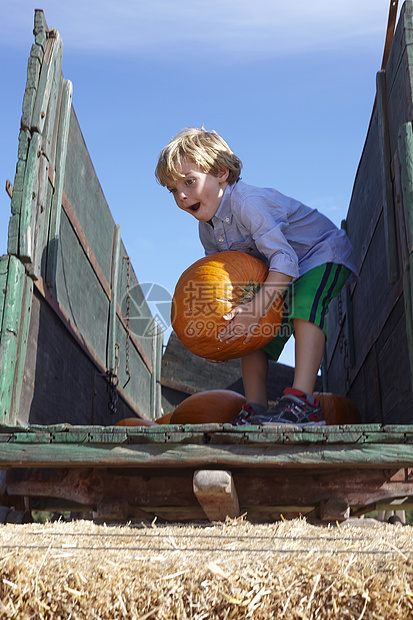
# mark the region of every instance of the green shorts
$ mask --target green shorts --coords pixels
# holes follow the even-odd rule
[[[282,324],[278,333],[263,349],[273,361],[278,359],[287,341],[294,332],[292,319],[302,319],[315,324],[326,332],[325,319],[330,301],[337,296],[351,273],[347,267],[333,263],[326,263],[309,271],[298,278],[288,286],[284,293],[284,312]]]

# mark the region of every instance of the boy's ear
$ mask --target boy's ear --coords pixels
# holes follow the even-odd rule
[[[224,170],[220,170],[218,174],[218,178],[220,183],[223,183],[227,181],[229,174],[229,169],[222,169]]]

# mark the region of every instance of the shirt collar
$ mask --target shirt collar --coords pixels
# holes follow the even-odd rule
[[[218,219],[227,223],[230,223],[232,219],[231,202],[231,194],[235,187],[236,183],[229,185],[225,188],[224,193],[219,206],[211,221]]]

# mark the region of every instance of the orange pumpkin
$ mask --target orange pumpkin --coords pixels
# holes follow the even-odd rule
[[[210,255],[197,261],[182,274],[176,286],[172,302],[171,320],[172,326],[182,344],[197,356],[217,361],[239,358],[261,348],[275,336],[279,329],[282,319],[283,301],[281,296],[261,319],[252,339],[244,346],[244,336],[229,344],[218,340],[218,333],[229,323],[222,317],[234,307],[252,300],[267,277],[268,269],[264,262],[241,251],[226,251]]]
[[[116,425],[117,426],[154,426],[158,425],[156,423],[146,419],[133,417],[131,418],[127,418],[119,421]]]
[[[156,418],[156,423],[159,424],[168,424],[172,423],[170,421],[173,414],[173,412],[172,412],[165,414],[161,417],[157,419]]]
[[[326,421],[326,425],[358,424],[361,423],[361,416],[355,404],[349,399],[343,396],[331,393],[325,393],[315,392],[314,397],[319,399],[322,407],[322,413]]]
[[[238,393],[231,390],[220,389],[215,390],[199,392],[188,397],[178,405],[172,415],[170,424],[191,424],[214,423],[223,423],[228,422],[240,412],[243,405],[246,401],[245,397]]]

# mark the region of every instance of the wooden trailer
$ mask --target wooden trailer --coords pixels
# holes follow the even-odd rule
[[[29,59],[15,180],[8,188],[12,200],[7,253],[0,261],[0,467],[2,478],[0,520],[17,520],[35,509],[89,511],[97,520],[114,521],[206,521],[246,514],[251,521],[263,522],[301,514],[316,522],[338,521],[376,509],[413,508],[413,406],[412,397],[413,339],[412,289],[413,105],[412,84],[413,2],[409,0],[403,6],[394,40],[377,79],[377,97],[345,224],[355,249],[361,277],[346,287],[328,315],[328,343],[322,377],[323,389],[349,396],[361,410],[362,424],[319,427],[233,427],[227,424],[189,425],[160,425],[153,422],[187,396],[202,389],[227,388],[242,392],[239,362],[231,362],[219,373],[204,361],[193,358],[172,336],[162,360],[162,333],[156,320],[152,317],[93,168],[71,101],[72,84],[61,75],[62,44],[58,31],[48,28],[42,11],[35,11],[35,40]],[[276,379],[291,380],[293,369],[273,363],[269,388],[274,399],[281,388]],[[135,416],[151,426],[127,427],[115,426],[120,419]],[[131,323],[131,307],[138,310],[138,322]]]

